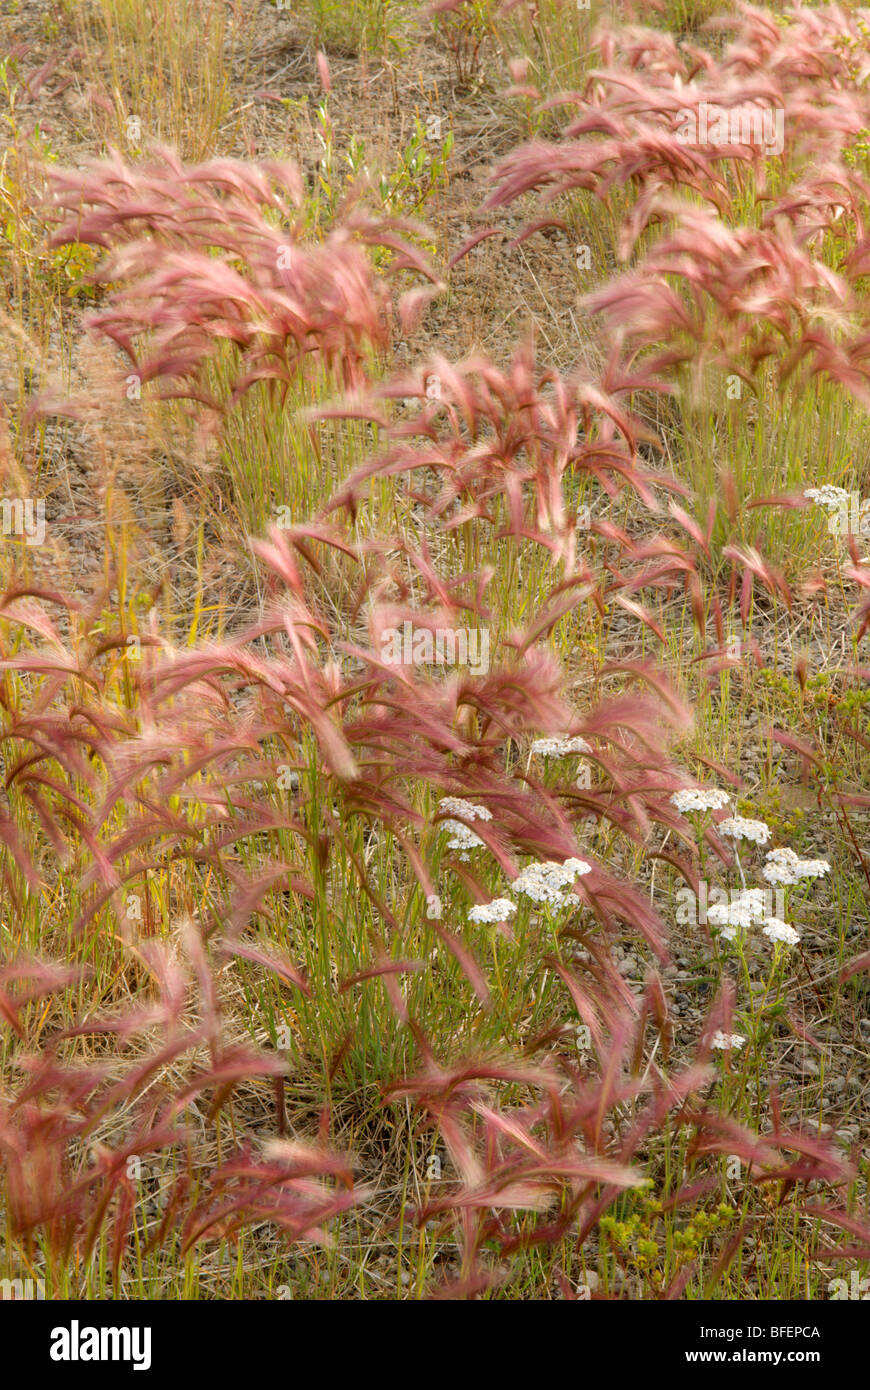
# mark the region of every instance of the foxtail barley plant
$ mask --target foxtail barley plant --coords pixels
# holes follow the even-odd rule
[[[190,142],[156,129],[147,147],[44,159],[27,216],[41,218],[42,258],[3,282],[12,323],[38,315],[37,267],[74,254],[87,294],[56,321],[113,364],[99,395],[69,369],[34,372],[0,436],[6,498],[47,497],[45,545],[4,540],[0,606],[0,1060],[2,1258],[65,1297],[366,1297],[823,1298],[831,1280],[870,1259],[866,1137],[851,1122],[866,1100],[867,700],[870,564],[862,534],[870,308],[866,286],[870,31],[852,7],[761,8],[660,5],[654,27],[557,3],[447,3],[426,12],[364,0],[342,45],[333,8],[309,3],[297,21],[334,59],[309,51],[323,137],[314,168],[297,150],[272,157],[232,82],[254,18],[240,4],[210,38]],[[501,61],[500,140],[481,207],[445,260],[427,214],[451,194],[452,138],[431,155],[420,112],[401,177],[376,179],[355,144],[340,152],[348,63],[397,81],[411,36],[427,36],[457,99],[473,100]],[[503,354],[433,328],[487,255],[523,256],[555,229],[548,256],[562,255],[584,226],[597,263],[571,314],[577,356],[559,361],[545,332],[517,332]],[[103,29],[116,78],[126,51],[153,111],[181,118],[180,57],[208,6],[196,6],[150,77],[142,0],[105,0],[81,36]],[[100,475],[63,491],[53,449],[98,442]],[[141,430],[149,487],[137,493],[123,467],[128,420]],[[102,537],[96,565],[68,534],[70,510]],[[416,179],[412,219],[388,193]],[[170,518],[149,540],[143,497]],[[848,1061],[825,1088],[834,1046]],[[3,208],[17,202],[0,164]]]

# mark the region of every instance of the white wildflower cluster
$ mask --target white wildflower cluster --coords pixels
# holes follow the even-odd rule
[[[566,736],[555,736],[536,739],[531,746],[531,752],[546,757],[562,757],[574,754],[590,754],[593,750],[586,740],[579,736],[570,737]]]
[[[772,943],[779,942],[789,946],[797,945],[800,939],[798,932],[780,918],[769,914],[769,892],[759,888],[745,888],[727,903],[713,903],[706,909],[707,922],[719,928],[724,940],[734,941],[740,933],[760,922],[763,935]],[[791,848],[778,848],[768,851],[762,875],[769,884],[790,886],[807,879],[822,878],[830,872],[829,861],[822,859],[801,859]],[[763,822],[745,820],[736,817],[719,823],[718,830],[735,838],[734,826],[741,831],[742,838],[752,839],[759,844],[765,843],[770,831]],[[745,833],[748,825],[752,833]]]
[[[484,904],[479,904],[471,908],[468,914],[469,920],[474,923],[490,924],[503,922],[515,914],[517,910],[516,906],[512,901],[505,898],[498,898]]]
[[[865,536],[870,530],[870,498],[860,498],[857,491],[849,492],[843,488],[832,485],[823,485],[822,487],[805,490],[804,496],[828,512],[828,530],[834,534],[857,533]]]
[[[746,1039],[742,1035],[736,1034],[728,1034],[718,1029],[714,1034],[711,1040],[711,1048],[725,1051],[733,1049],[739,1050],[745,1043]]]
[[[711,904],[707,909],[707,920],[712,925],[720,927],[722,936],[727,940],[735,940],[738,929],[748,930],[751,926],[765,917],[764,889],[745,889],[726,903]]]
[[[591,872],[591,864],[578,858],[570,858],[563,862],[549,861],[533,863],[524,868],[511,885],[512,891],[530,897],[533,901],[547,905],[562,906],[570,902],[570,895],[565,890],[573,885],[577,878]]]
[[[797,945],[800,939],[799,934],[789,925],[777,918],[770,918],[762,929],[763,934],[773,943],[780,942],[790,946]]]
[[[847,490],[837,486],[826,484],[819,488],[811,488],[804,491],[804,497],[827,509],[838,510],[850,501],[850,495]]]
[[[744,931],[756,924],[762,923],[762,932],[771,942],[780,941],[790,945],[798,944],[799,935],[791,926],[774,916],[768,916],[767,909],[768,893],[759,888],[748,888],[739,893],[730,903],[710,905],[707,910],[707,921],[720,928],[722,937],[729,941],[734,941],[739,931]]]
[[[768,852],[762,874],[768,883],[789,886],[796,884],[802,880],[823,877],[830,872],[830,864],[825,859],[802,859],[790,848],[780,848]]]
[[[800,875],[802,879],[811,878],[824,878],[830,871],[830,865],[828,861],[824,859],[804,859],[800,861]]]
[[[439,809],[455,815],[460,815],[471,820],[478,819],[491,820],[492,816],[488,809],[457,797],[446,796],[442,798],[439,804]]]
[[[797,944],[801,938],[795,928],[770,913],[770,891],[759,888],[745,888],[732,896],[730,902],[714,903],[706,908],[706,920],[719,931],[724,940],[732,942],[756,924],[762,924],[762,933],[772,943]],[[822,859],[801,859],[791,848],[777,848],[767,852],[762,875],[768,884],[790,886],[807,879],[822,878],[830,872],[829,861]],[[765,821],[734,815],[721,820],[716,827],[719,833],[737,843],[743,840],[762,847],[769,842],[771,831]],[[683,789],[672,794],[669,801],[682,813],[717,810],[728,803],[729,795],[721,789]],[[813,490],[830,499],[841,489]]]
[[[767,843],[770,837],[770,829],[766,823],[759,820],[749,819],[739,816],[723,819],[716,827],[719,833],[737,841],[746,840],[761,846]]]
[[[467,826],[459,821],[448,819],[443,823],[446,830],[450,833],[451,837],[447,844],[449,848],[464,851],[484,846],[484,842]],[[488,821],[492,819],[492,813],[486,808],[469,802],[461,798],[451,797],[443,797],[439,804],[439,809],[455,815],[461,815],[467,820],[481,820]]]
[[[718,788],[690,788],[675,792],[670,796],[670,801],[680,813],[703,812],[725,808],[729,801],[729,794]]]
[[[768,890],[754,887],[743,889],[738,895],[736,901],[747,908],[754,916],[757,921],[766,917],[769,902],[772,896]]]

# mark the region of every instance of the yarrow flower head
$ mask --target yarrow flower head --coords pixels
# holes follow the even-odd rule
[[[718,1029],[714,1034],[711,1040],[711,1048],[718,1050],[728,1050],[735,1049],[739,1050],[745,1043],[746,1039],[742,1035],[734,1034],[728,1034]]]
[[[846,489],[828,484],[818,488],[812,488],[804,491],[804,497],[814,502],[828,512],[828,529],[833,533],[856,531],[865,536],[870,528],[870,498],[860,498],[857,492],[850,493]]]
[[[707,920],[711,925],[721,927],[723,936],[730,941],[735,939],[737,929],[749,929],[757,919],[756,915],[748,905],[733,902],[726,904],[713,904],[707,908]]]
[[[773,883],[793,884],[799,881],[797,870],[800,863],[799,856],[789,848],[778,848],[768,852],[762,874],[768,882]]]
[[[804,497],[827,509],[837,510],[850,501],[850,493],[845,489],[834,485],[826,484],[819,488],[811,488],[804,491]]]
[[[722,937],[730,942],[736,939],[738,929],[747,930],[755,923],[765,919],[767,911],[767,900],[770,896],[769,892],[759,888],[748,888],[733,896],[730,902],[711,904],[706,911],[707,921],[712,925],[720,927]]]
[[[806,859],[800,861],[800,878],[821,878],[826,876],[830,871],[830,865],[828,861],[824,859]]]
[[[562,757],[574,754],[590,754],[593,750],[586,740],[579,736],[570,737],[564,736],[555,736],[536,739],[531,746],[531,752],[546,757]]]
[[[729,794],[718,788],[690,788],[677,791],[671,795],[670,801],[682,814],[722,809],[729,803]]]
[[[772,896],[769,890],[754,887],[741,890],[735,901],[749,909],[758,920],[763,919],[767,914]]]
[[[789,925],[777,918],[770,918],[766,925],[762,928],[762,932],[772,943],[781,942],[790,946],[797,945],[800,939],[799,934]]]
[[[471,820],[477,819],[492,820],[492,814],[487,808],[457,797],[445,796],[440,801],[439,808],[455,815],[461,815]]]
[[[505,898],[498,898],[488,903],[476,905],[469,910],[468,917],[471,922],[491,924],[505,921],[517,912],[516,904]]]
[[[766,823],[762,821],[735,816],[724,819],[715,827],[720,833],[736,841],[746,840],[759,845],[765,845],[770,837],[770,829]]]
[[[802,859],[790,848],[779,848],[768,852],[762,874],[767,881],[772,884],[794,885],[804,879],[824,877],[831,870],[828,861],[821,859]]]
[[[449,818],[443,824],[451,837],[448,841],[448,848],[467,851],[473,848],[485,847],[479,836],[463,823]],[[479,820],[490,821],[493,814],[486,808],[469,802],[461,798],[447,796],[441,799],[438,809],[462,816],[468,820]]]
[[[570,903],[571,897],[565,890],[573,885],[577,878],[590,873],[592,865],[578,858],[570,858],[561,863],[553,860],[529,864],[511,884],[512,891],[523,894],[542,904],[560,906]]]

